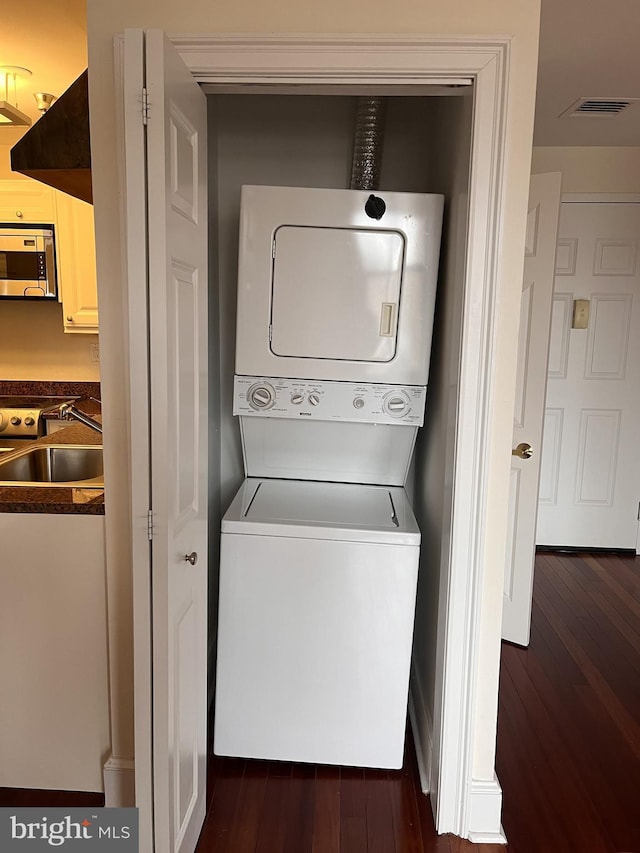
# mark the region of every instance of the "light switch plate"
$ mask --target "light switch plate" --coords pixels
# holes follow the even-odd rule
[[[590,300],[586,299],[575,299],[573,305],[573,311],[572,328],[577,329],[588,329],[590,310]]]

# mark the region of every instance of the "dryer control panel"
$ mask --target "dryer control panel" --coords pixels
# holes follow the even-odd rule
[[[234,414],[242,416],[258,416],[275,418],[308,419],[323,421],[341,421],[422,426],[426,399],[426,386],[406,386],[372,383],[361,383],[250,376],[234,376]]]

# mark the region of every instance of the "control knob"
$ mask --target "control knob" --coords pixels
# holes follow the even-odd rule
[[[304,399],[304,395],[300,393],[294,393],[291,397],[291,403],[295,405],[299,405],[303,403]]]
[[[18,416],[15,416],[15,415],[11,417],[10,422],[13,426],[17,426],[21,424],[21,418]]]
[[[316,393],[311,393],[308,398],[310,405],[314,406],[314,407],[318,405],[320,401],[320,396]]]
[[[273,387],[266,383],[252,386],[247,393],[247,398],[249,403],[254,409],[259,410],[269,409],[275,403],[275,391]]]
[[[409,398],[407,396],[404,392],[392,392],[386,396],[384,402],[384,410],[391,416],[397,418],[403,417],[408,412],[410,404]]]
[[[25,426],[32,427],[35,423],[35,421],[33,417],[29,416],[27,416],[24,421]]]

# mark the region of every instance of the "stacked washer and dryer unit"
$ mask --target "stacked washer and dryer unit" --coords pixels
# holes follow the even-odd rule
[[[239,416],[246,477],[222,522],[214,751],[219,755],[396,769],[402,766],[420,539],[420,533],[404,488],[418,429],[423,422],[433,320],[443,201],[443,196],[360,191],[248,186],[242,187],[234,413]]]

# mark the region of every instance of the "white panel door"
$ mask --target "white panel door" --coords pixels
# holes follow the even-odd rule
[[[516,398],[514,412],[513,448],[524,448],[524,454],[512,456],[508,538],[505,566],[502,633],[503,639],[523,645],[529,642],[535,548],[536,514],[550,321],[561,180],[560,172],[531,176],[525,250],[525,259],[521,306]]]
[[[151,481],[154,533],[152,541],[153,629],[153,751],[155,852],[190,853],[194,850],[206,810],[207,645],[207,297],[206,98],[162,32],[152,29],[146,36],[146,84],[149,100],[147,135],[150,357],[151,391]]]
[[[538,545],[636,549],[640,492],[640,459],[637,447],[640,418],[640,203],[569,201],[561,206],[556,272],[537,536]],[[586,328],[574,327],[575,300],[588,300]]]

